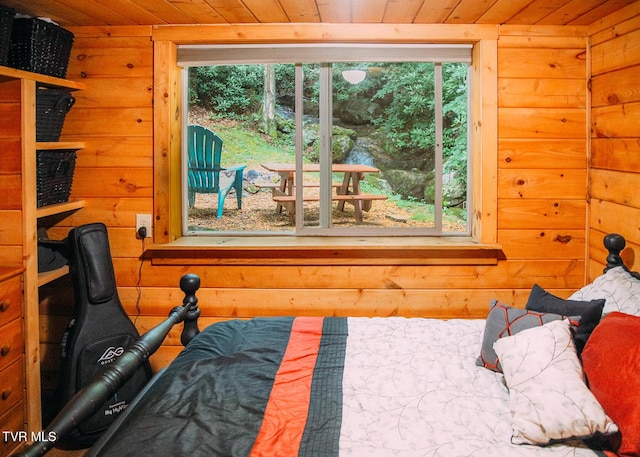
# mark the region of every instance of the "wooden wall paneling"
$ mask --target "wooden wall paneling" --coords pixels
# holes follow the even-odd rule
[[[503,199],[499,201],[498,216],[501,228],[520,229],[540,228],[545,229],[579,229],[585,227],[586,202],[582,200],[544,199]]]
[[[577,49],[545,49],[528,48],[526,53],[517,48],[507,48],[501,47],[498,71],[501,78],[518,77],[559,79],[566,78],[573,79],[586,77],[585,54],[585,47]]]
[[[149,36],[143,37],[134,37],[124,36],[111,38],[104,36],[98,36],[81,40],[82,34],[91,34],[92,29],[84,30],[80,28],[72,49],[67,78],[81,80],[89,84],[91,78],[112,77],[129,77],[134,78],[142,76],[149,76],[153,74],[153,53],[150,43]],[[127,32],[135,32],[136,28],[127,28]],[[143,28],[148,34],[149,28]],[[95,33],[101,33],[97,29]]]
[[[640,4],[636,3],[626,9],[625,14],[618,14],[602,22],[592,36],[592,84],[590,182],[590,231],[596,239],[589,243],[589,264],[588,271],[590,280],[600,273],[602,248],[597,245],[602,233],[615,232],[622,234],[631,245],[639,243],[638,236],[640,212],[640,202],[633,192],[640,179],[640,163],[637,159],[640,152],[640,134],[637,128],[640,117],[640,92],[635,81],[640,62]]]
[[[545,139],[515,138],[501,138],[499,142],[499,169],[526,169],[531,168],[542,169],[546,168],[579,169],[586,169],[587,162],[586,151],[586,144],[584,139]]]
[[[485,318],[492,299],[498,298],[514,306],[523,307],[530,290],[530,286],[521,290],[492,288],[476,290],[472,296],[464,290],[442,289],[409,289],[405,290],[385,289],[325,289],[322,294],[309,294],[309,289],[290,289],[282,290],[270,288],[235,289],[229,288],[217,289],[209,288],[203,289],[199,295],[199,305],[203,317],[249,318],[255,316],[287,316],[291,315],[342,316],[404,316],[444,318]],[[149,288],[143,293],[147,295],[140,302],[141,316],[156,316],[161,318],[167,314],[170,302],[163,306],[157,305],[164,302],[166,290]],[[578,287],[557,287],[545,286],[555,290],[574,290]],[[135,320],[136,311],[134,307],[128,306],[126,309]],[[123,289],[122,296],[127,297],[128,289]],[[585,272],[579,271],[580,282]],[[540,275],[539,280],[544,281],[545,277]],[[152,307],[156,307],[157,311],[152,313]],[[583,262],[577,267],[584,268]],[[136,294],[134,290],[128,292]]]
[[[70,226],[75,226],[90,222],[101,221],[107,225],[109,229],[114,228],[127,228],[132,231],[135,231],[135,217],[136,213],[144,213],[148,214],[152,213],[153,207],[153,198],[126,195],[126,196],[114,198],[115,197],[97,197],[89,199],[83,211],[72,214],[65,219],[64,223]]]
[[[591,197],[636,208],[640,208],[640,196],[637,191],[640,187],[640,174],[621,171],[598,169],[591,169]]]
[[[574,259],[579,258],[584,254],[586,246],[585,231],[581,229],[567,229],[563,230],[541,229],[500,229],[498,233],[498,241],[501,246],[507,260],[530,259],[544,259],[548,257],[549,252],[553,252],[555,258]]]
[[[74,178],[72,189],[72,195],[79,198],[83,198],[88,195],[103,198],[134,197],[138,198],[145,197],[151,197],[153,193],[153,181],[152,170],[148,169],[134,168],[127,168],[123,166],[118,168],[93,168],[90,175],[79,173]]]
[[[110,136],[108,137],[85,137],[83,139],[85,146],[82,150],[78,151],[76,163],[76,167],[89,169],[98,168],[107,168],[125,165],[129,168],[151,168],[153,161],[153,139],[149,136],[140,137],[128,136]],[[65,139],[71,141],[79,141],[81,137],[66,135]]]
[[[602,107],[593,107],[591,111],[592,115],[592,136],[596,138],[602,137],[606,138],[617,137],[623,137],[627,138],[636,136],[640,119],[640,102],[612,105]]]
[[[550,79],[528,78],[521,79],[509,78],[501,78],[499,92],[499,105],[503,107],[512,107],[527,106],[537,108],[545,107],[560,108],[586,108],[587,103],[584,79]]]
[[[499,130],[501,138],[580,138],[585,139],[586,119],[586,109],[574,108],[537,108],[523,107],[519,108],[501,107],[499,111]]]
[[[587,42],[583,36],[567,37],[560,30],[557,36],[539,34],[528,36],[511,27],[503,27],[499,43],[499,105],[498,216],[498,239],[508,263],[526,259],[546,258],[552,250],[555,258],[580,259],[584,257],[586,238],[584,228],[586,221],[587,165],[587,87],[586,74]]]
[[[622,235],[631,242],[640,243],[640,209],[636,207],[628,206],[624,204],[592,198],[591,203],[590,221],[589,225],[592,230],[598,230],[603,233],[618,233]],[[595,252],[590,247],[590,259],[599,262],[603,261],[598,256],[599,252]]]
[[[627,67],[630,62],[640,62],[640,29],[637,29],[596,45],[592,46],[592,71],[593,75],[597,75]]]
[[[591,167],[630,172],[640,173],[640,138],[636,137],[632,138],[592,138],[591,143]]]
[[[546,278],[552,282],[549,287],[575,287],[575,279],[580,273],[575,270],[578,259],[538,259],[521,259],[500,263],[496,266],[443,265],[418,267],[414,266],[401,267],[397,266],[364,267],[358,266],[315,267],[311,266],[282,266],[276,274],[272,266],[171,266],[155,267],[145,262],[142,266],[140,286],[144,289],[148,287],[165,287],[173,293],[172,297],[181,301],[180,291],[176,289],[181,276],[186,273],[195,273],[201,277],[202,288],[267,288],[284,289],[288,288],[321,289],[333,288],[374,289],[463,289],[471,292],[476,289],[494,287],[503,289],[512,286],[516,288],[530,287],[535,278]],[[136,287],[139,280],[140,258],[114,258],[118,287]],[[517,278],[509,277],[515,270]]]
[[[640,88],[638,84],[638,75],[640,72],[640,65],[634,65],[622,69],[598,75],[592,78],[592,107],[621,104],[640,101]]]
[[[587,173],[586,169],[501,169],[498,174],[498,180],[499,198],[555,198],[561,195],[566,199],[583,199],[586,195],[586,183]]]
[[[153,124],[153,112],[150,106],[137,108],[120,108],[115,105],[106,108],[90,109],[86,109],[79,104],[75,109],[70,111],[65,120],[65,122],[63,134],[70,130],[74,136],[110,136],[117,132],[126,132],[132,136],[146,136],[151,129]]]
[[[123,77],[95,76],[85,79],[87,83],[87,87],[91,89],[89,96],[82,91],[74,95],[76,99],[80,99],[82,108],[100,108],[106,106],[119,106],[124,108],[139,107],[147,107],[152,102],[153,96],[153,84],[152,73],[139,75],[127,75]]]
[[[524,26],[502,25],[500,28],[500,46],[502,49],[506,48],[525,49],[523,48],[550,49],[568,48],[577,50],[580,55],[580,49],[585,49],[587,45],[586,30],[584,27],[579,27],[563,26],[559,27],[543,26]],[[530,76],[524,75],[525,78]]]

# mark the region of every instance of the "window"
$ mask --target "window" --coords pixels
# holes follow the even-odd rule
[[[183,140],[183,235],[222,234],[374,235],[469,235],[471,203],[469,159],[469,109],[471,45],[358,46],[352,45],[260,46],[179,46],[178,63],[184,67],[186,124],[199,124],[215,132],[223,140],[222,167],[243,166],[242,210],[237,210],[238,200],[234,186],[225,200],[222,217],[217,217],[218,196],[197,192],[189,205],[188,163],[188,140]],[[234,180],[237,172],[221,173],[221,182]],[[275,129],[267,121],[276,118]]]

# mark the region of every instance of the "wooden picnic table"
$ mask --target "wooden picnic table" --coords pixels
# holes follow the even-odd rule
[[[343,173],[342,183],[333,183],[336,193],[332,195],[332,199],[338,202],[338,209],[343,211],[346,201],[354,206],[354,215],[357,222],[362,222],[362,212],[371,210],[372,200],[383,200],[389,198],[385,195],[365,194],[360,191],[360,184],[366,173],[379,173],[379,169],[371,166],[359,164],[332,164],[332,172]],[[296,203],[295,182],[295,164],[285,163],[264,163],[260,165],[269,171],[278,173],[280,177],[280,182],[272,188],[273,199],[277,204],[277,212],[286,209],[291,220],[295,223],[295,207]],[[320,172],[319,164],[304,164],[302,172]],[[320,196],[303,193],[303,201],[318,201]],[[304,182],[302,187],[318,187],[317,183]]]

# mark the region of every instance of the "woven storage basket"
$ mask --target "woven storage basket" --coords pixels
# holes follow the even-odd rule
[[[69,150],[38,150],[36,153],[36,173],[37,195],[37,207],[40,207],[52,204],[67,202],[71,191],[75,167],[76,155],[76,149]]]
[[[38,88],[36,96],[36,141],[43,142],[53,142],[58,141],[65,121],[66,115],[75,102],[75,98],[71,95],[69,91],[56,89]]]
[[[9,56],[9,65],[14,68],[57,77],[65,79],[74,37],[73,33],[49,22],[34,18],[15,18],[13,23]]]
[[[14,12],[0,6],[0,65],[5,66],[8,64],[9,53],[13,23]]]

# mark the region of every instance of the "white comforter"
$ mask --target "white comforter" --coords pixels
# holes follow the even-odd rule
[[[344,399],[340,457],[387,456],[410,457],[460,457],[577,456],[594,456],[599,454],[577,443],[546,446],[511,445],[511,417],[509,409],[509,394],[502,375],[474,365],[480,350],[484,327],[484,320],[441,320],[394,318],[350,318],[345,371],[343,383]]]

